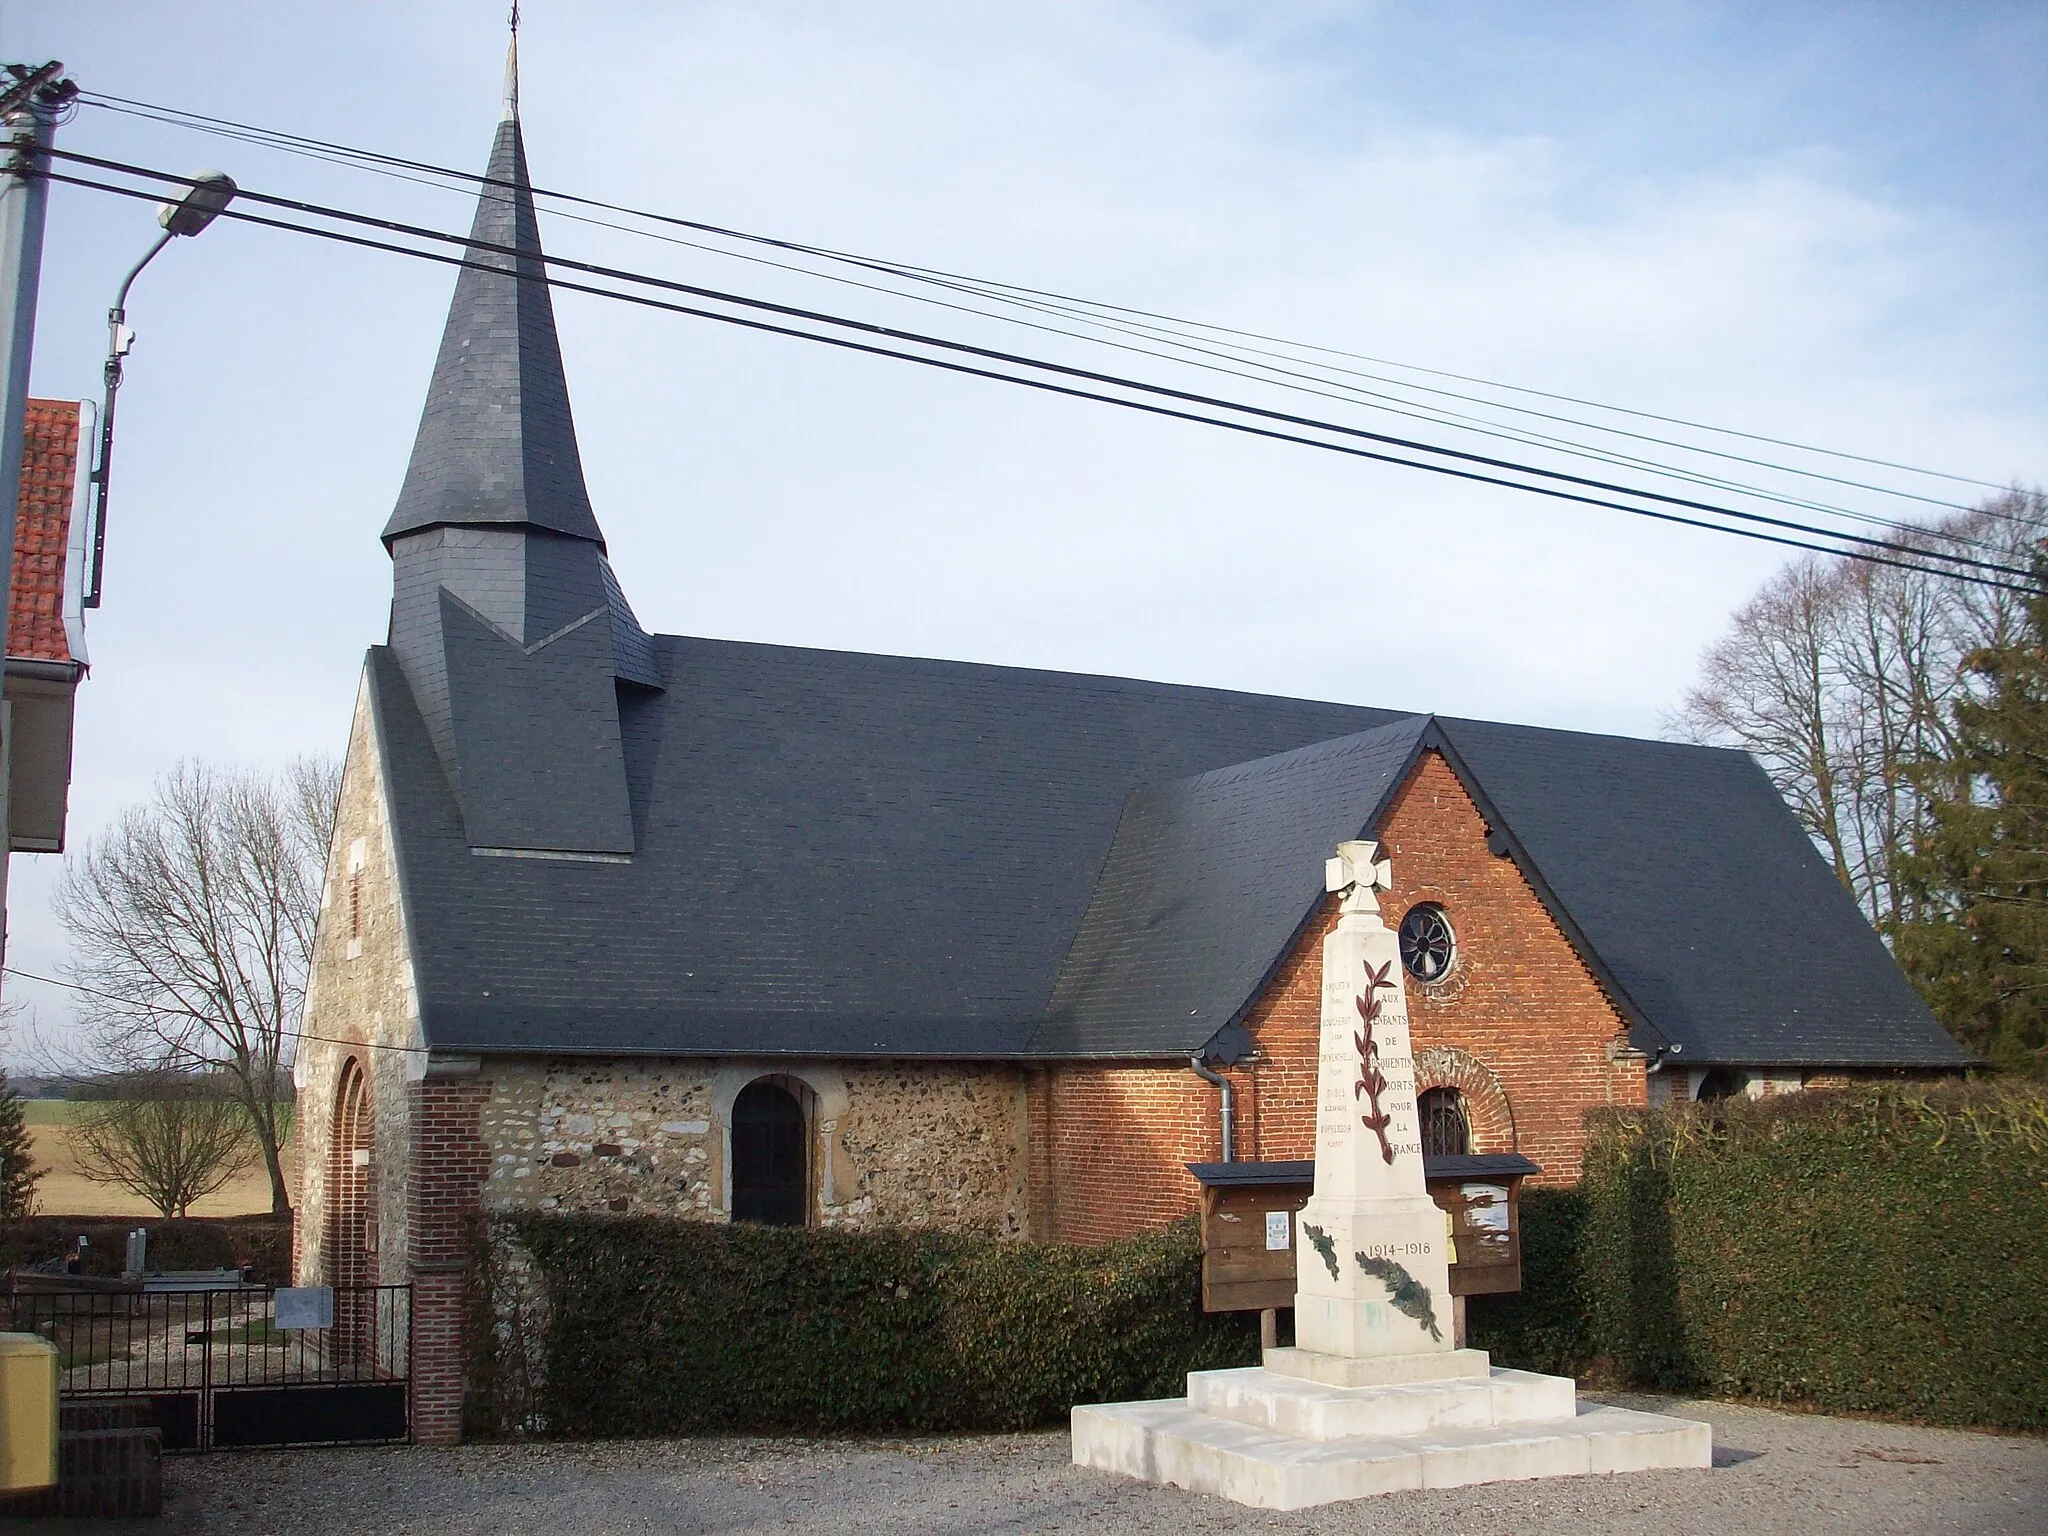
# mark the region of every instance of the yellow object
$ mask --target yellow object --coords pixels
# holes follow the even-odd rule
[[[58,1480],[58,1353],[54,1344],[34,1334],[0,1333],[0,1491],[23,1491],[54,1486]]]

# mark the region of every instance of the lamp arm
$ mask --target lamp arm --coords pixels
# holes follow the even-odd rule
[[[167,230],[125,274],[109,313],[109,351],[103,371],[104,390],[97,461],[89,479],[93,488],[90,568],[83,586],[80,605],[89,609],[100,606],[106,522],[117,397],[123,376],[123,359],[130,345],[125,326],[125,307],[134,281],[175,236]]]
[[[133,283],[143,270],[176,236],[167,230],[130,269],[122,281],[110,314],[117,317],[123,315],[128,296]]]

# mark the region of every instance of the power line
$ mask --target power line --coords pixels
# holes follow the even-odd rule
[[[1110,329],[1122,328],[1097,316],[1102,310],[1130,318],[1146,331],[1188,339],[1188,330],[1259,341],[1647,420],[1995,490],[2007,487],[1971,477],[1488,379],[1065,294],[771,237],[545,188],[531,188],[535,197],[570,203],[853,266],[905,280],[952,288],[994,301],[1058,313]],[[101,93],[87,93],[90,104],[198,132],[207,132],[355,168],[417,181],[402,171],[419,172],[469,185],[510,186],[485,175]],[[1354,376],[1678,449],[1956,510],[1973,510],[1959,503],[1618,428],[1351,369],[1336,368]],[[767,264],[829,281],[848,281],[832,274],[773,262]],[[673,242],[736,259],[759,260],[686,240]],[[586,218],[581,221],[649,238],[671,238]],[[1239,351],[1317,366],[1305,359],[1240,346]],[[892,289],[880,290],[919,302],[939,302]],[[1022,325],[1010,316],[989,316]]]
[[[1691,500],[1347,426],[959,342],[621,269],[471,240],[467,237],[307,202],[244,190],[237,198],[353,224],[546,264],[884,337],[1153,394],[1430,454],[1766,525],[1976,567],[2028,580],[2031,571]],[[188,177],[59,150],[55,157],[178,185],[190,184]],[[95,182],[75,181],[80,186],[146,199],[153,195]],[[421,257],[428,253],[380,242],[357,242]],[[280,222],[276,227],[332,237],[332,233]],[[242,214],[245,222],[267,222]]]
[[[913,353],[535,273],[511,271],[499,265],[257,215],[232,206],[220,215],[247,223],[498,275],[816,342],[1253,435],[1660,520],[1905,570],[1932,571],[1954,579],[2024,593],[2034,588],[1926,565],[1932,559],[2030,581],[2031,573],[2014,567],[1577,476],[1158,385],[619,269],[532,253],[456,235],[244,190],[238,199],[498,254],[519,262],[557,266],[905,343],[921,345],[1227,411],[1506,471],[1838,541],[1822,544],[1637,506],[1364,449]],[[152,202],[157,194],[50,172],[51,181]],[[167,182],[189,184],[188,177],[58,152],[58,156]],[[1887,558],[1871,550],[1911,556],[1911,560]]]
[[[1105,337],[1032,322],[1011,314],[1001,314],[801,266],[551,208],[551,216],[668,243],[703,252],[935,306],[1084,342],[1248,379],[1261,384],[1361,405],[1365,408],[1538,449],[1648,473],[1664,478],[1909,535],[1912,542],[1936,539],[1962,547],[2005,553],[2003,543],[1951,527],[1929,526],[1772,491],[1753,484],[1695,470],[1680,468],[1617,449],[1594,446],[1569,438],[1482,417],[1398,395],[1391,395],[1327,377],[1329,371],[1383,383],[1392,387],[1459,400],[1518,415],[1580,427],[1584,430],[1668,447],[1683,453],[1702,455],[1828,483],[1919,502],[1927,506],[1973,514],[1977,518],[2032,529],[2034,520],[1986,504],[1974,507],[1910,491],[1655,436],[1513,404],[1359,370],[1326,365],[1280,353],[1224,342],[1235,350],[1221,351],[1191,343],[1187,334],[1164,326],[1119,324],[1093,312],[1017,299],[1013,294],[1045,292],[1001,284],[975,285],[982,280],[962,278],[947,281],[936,270],[881,263],[871,259],[754,235],[542,189],[534,195],[619,211],[653,221],[717,233],[721,236],[851,265],[859,269],[912,282],[921,282],[1039,314],[1056,315],[1096,329],[1134,337],[1201,356],[1223,358],[1261,371],[1253,374],[1188,357],[1113,341]],[[151,120],[202,132],[209,132],[287,152],[445,190],[456,189],[391,167],[415,167],[435,176],[467,184],[502,185],[489,177],[328,143],[190,114],[194,121],[186,121],[172,109],[153,109],[144,104],[112,106],[123,98],[111,98],[99,104]],[[1774,439],[1785,446],[1865,462],[1890,463]],[[1531,396],[1545,394],[1462,375],[1444,375]],[[1278,358],[1327,371],[1315,373],[1276,367],[1262,358]],[[1330,355],[1363,357],[1305,343],[1279,342]],[[1255,335],[1189,321],[1181,323],[1221,334]],[[1729,431],[1668,417],[1653,418],[1712,432]],[[1332,389],[1313,389],[1290,381],[1303,378],[1330,385]],[[1433,374],[1442,372],[1389,361],[1386,366]],[[1642,415],[1588,401],[1590,408]],[[1909,473],[1941,474],[1904,465],[1893,465]],[[1128,314],[1151,314],[1115,306],[1098,306]],[[1094,301],[1075,299],[1069,303],[1083,306]],[[1992,481],[1969,482],[1996,488]]]
[[[549,209],[551,217],[660,242],[1029,329],[1250,380],[1275,387],[1362,405],[1369,409],[1613,465],[1644,469],[1661,476],[1890,529],[1907,529],[1968,547],[1993,548],[1992,543],[1946,529],[1932,528],[1774,492],[1752,484],[1677,468],[1616,450],[1610,450],[1350,384],[1326,376],[1330,371],[1389,385],[1649,443],[1913,501],[1947,510],[1970,511],[1964,504],[1892,488],[1611,427],[1489,399],[1346,368],[1331,369],[1287,354],[1240,346],[1229,352],[1195,344],[1201,339],[1165,326],[1118,323],[1088,309],[1014,298],[994,287],[980,287],[971,279],[946,280],[920,275],[919,270],[817,251],[819,258],[841,262],[880,274],[923,283],[1034,313],[1065,318],[1086,326],[1175,348],[1176,353],[1165,353],[1051,325],[803,266],[585,215]],[[222,127],[196,130],[440,190],[458,190],[440,181],[351,157],[347,153],[280,142],[271,130],[240,131]],[[1254,374],[1180,355],[1180,351],[1237,362],[1262,371]],[[1271,358],[1327,369],[1322,374],[1278,367],[1260,358]],[[131,114],[174,126],[193,127],[177,118],[138,110]],[[442,174],[489,185],[505,185],[474,174],[449,171]],[[1330,385],[1332,389],[1313,389],[1289,380],[1309,380]],[[765,237],[735,236],[758,241]]]
[[[138,1006],[135,1000],[80,984],[22,970],[12,966],[5,966],[5,974],[98,998],[132,1008]],[[278,1034],[290,1038],[371,1049],[382,1049],[416,1054],[426,1052],[430,1047],[368,1041],[359,1041],[296,1030],[280,1028]],[[141,1004],[152,1012],[174,1017],[179,1010],[155,1008],[147,1004]]]

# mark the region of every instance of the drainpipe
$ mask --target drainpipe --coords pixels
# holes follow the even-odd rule
[[[1218,1087],[1221,1093],[1221,1162],[1228,1163],[1234,1162],[1233,1143],[1234,1119],[1234,1090],[1229,1080],[1206,1066],[1199,1055],[1189,1057],[1189,1066],[1200,1077]]]
[[[1646,1085],[1650,1078],[1666,1069],[1668,1057],[1681,1054],[1683,1049],[1681,1044],[1653,1047],[1645,1072]],[[1680,1074],[1681,1091],[1684,1085],[1683,1074]],[[1667,1102],[1670,1097],[1667,1091]]]

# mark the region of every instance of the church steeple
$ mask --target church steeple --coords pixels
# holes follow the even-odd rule
[[[460,272],[406,478],[383,536],[386,541],[433,526],[529,526],[603,543],[583,476],[519,122],[516,35],[508,57],[505,100],[465,255],[471,264]]]
[[[634,844],[619,717],[619,685],[662,686],[656,656],[609,567],[582,471],[519,125],[515,30],[504,104],[470,237],[469,266],[460,271],[406,479],[382,536],[395,564],[390,641],[459,803],[467,840],[474,848],[630,855]]]

